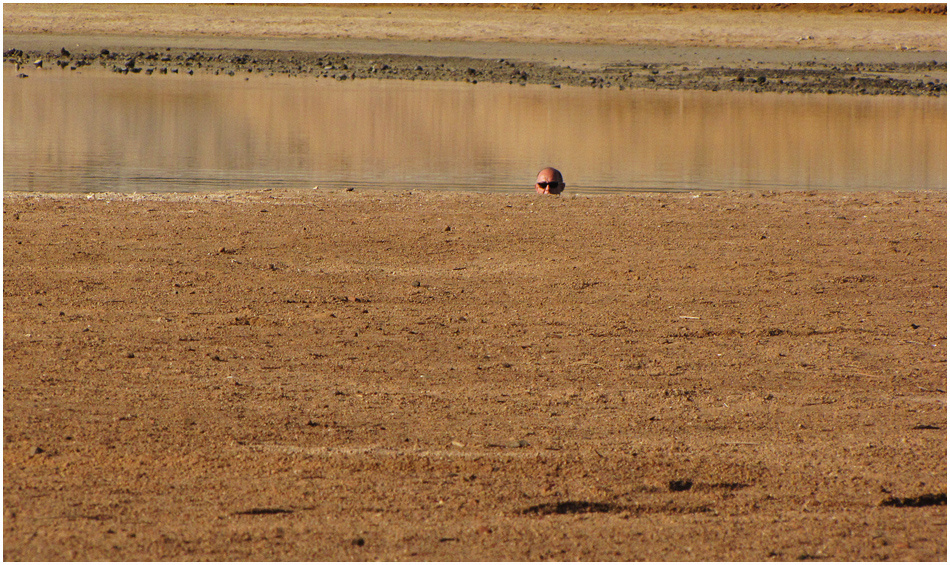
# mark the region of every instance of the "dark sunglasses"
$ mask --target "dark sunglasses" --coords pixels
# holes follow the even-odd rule
[[[542,181],[543,182],[537,182],[537,185],[542,188],[546,188],[549,186],[557,188],[561,183],[557,181],[546,182]]]

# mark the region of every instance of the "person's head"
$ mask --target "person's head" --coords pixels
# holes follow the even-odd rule
[[[558,170],[548,167],[541,170],[538,174],[536,182],[536,192],[539,194],[560,194],[565,187],[561,173]]]

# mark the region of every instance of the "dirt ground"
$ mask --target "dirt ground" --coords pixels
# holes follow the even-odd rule
[[[877,560],[942,560],[946,553],[946,194],[732,193],[541,198],[533,195],[312,191],[308,194],[266,192],[214,196],[4,196],[4,559],[12,560],[290,559],[295,560]]]
[[[262,191],[214,195],[50,195],[3,193],[4,560],[897,560],[938,561],[946,559],[947,193],[740,192],[540,197],[520,195],[386,191]],[[674,15],[707,15],[706,46],[743,36],[729,26],[752,28],[748,46],[803,50],[761,30],[838,29],[833,48],[908,54],[888,44],[914,42],[946,50],[945,5],[910,5],[905,13],[855,11],[618,9],[389,7],[398,23],[457,14],[485,23],[477,40],[516,41],[538,25],[530,17],[594,23],[577,35],[617,42],[609,22],[661,22],[644,29],[692,29]],[[60,33],[138,35],[144,51],[171,29],[228,43],[220,28],[231,15],[245,36],[292,36],[300,13],[357,20],[370,28],[378,7],[198,7],[110,6],[4,4],[4,50],[13,32],[57,44]],[[663,45],[691,45],[688,37],[666,35]],[[392,26],[441,33],[452,26]],[[503,37],[503,22],[523,27]]]
[[[799,6],[791,5],[750,5],[744,9],[692,9],[684,7],[628,4],[604,5],[407,5],[311,4],[267,5],[181,4],[172,9],[162,4],[3,4],[4,33],[160,36],[273,37],[290,37],[448,41],[716,46],[825,49],[946,51],[946,4],[864,4]]]

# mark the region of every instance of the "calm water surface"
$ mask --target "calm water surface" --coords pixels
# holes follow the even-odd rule
[[[646,91],[430,82],[316,80],[312,78],[248,76],[120,75],[105,72],[29,71],[30,78],[20,79],[7,67],[4,71],[4,190],[54,192],[185,192],[233,189],[343,187],[505,191],[531,190],[537,170],[550,164],[564,172],[569,191],[586,193],[649,190],[707,190],[728,189],[947,190],[946,100],[929,98]]]

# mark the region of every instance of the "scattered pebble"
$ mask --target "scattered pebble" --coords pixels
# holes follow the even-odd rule
[[[671,480],[668,485],[671,492],[680,492],[685,491],[691,489],[693,485],[693,481],[690,479],[683,479],[679,480]]]

